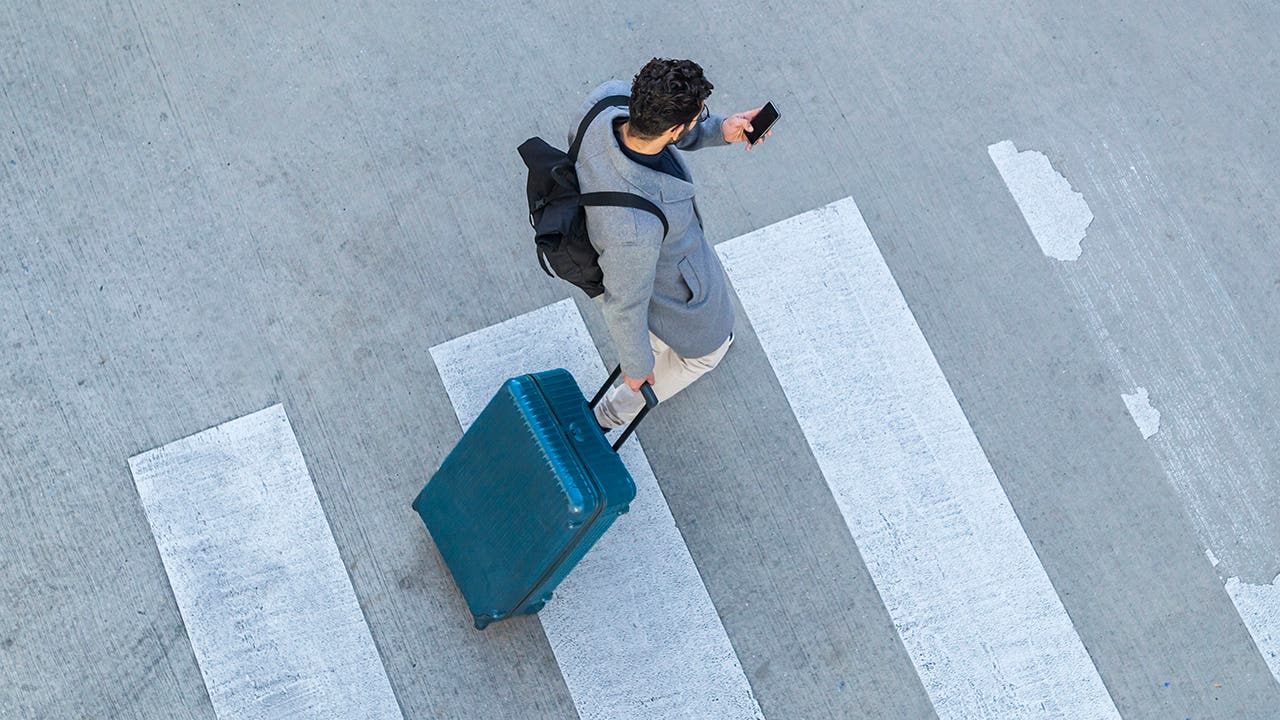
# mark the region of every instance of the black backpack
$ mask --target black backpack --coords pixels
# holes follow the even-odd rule
[[[519,146],[518,151],[529,170],[527,186],[531,225],[534,229],[537,255],[544,272],[572,283],[593,298],[604,292],[603,273],[598,263],[598,254],[588,239],[584,206],[619,206],[637,208],[654,214],[662,221],[665,236],[669,229],[667,220],[660,209],[644,197],[626,192],[599,192],[580,194],[575,164],[584,132],[597,115],[607,107],[629,105],[628,96],[614,95],[601,100],[583,117],[568,154],[552,147],[539,137],[531,137]]]

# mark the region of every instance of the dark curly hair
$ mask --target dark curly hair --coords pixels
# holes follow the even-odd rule
[[[694,61],[652,58],[633,79],[629,107],[629,128],[638,138],[655,139],[674,125],[687,125],[697,116],[715,86],[705,78],[702,68]]]

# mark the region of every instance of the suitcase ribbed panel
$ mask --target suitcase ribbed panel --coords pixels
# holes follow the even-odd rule
[[[581,389],[571,374],[564,370],[552,370],[533,375],[544,394],[561,427],[567,430],[574,426],[582,430],[579,434],[570,433],[572,449],[576,452],[585,471],[590,472],[604,492],[606,514],[619,510],[624,511],[635,495],[634,481],[604,435],[599,432],[594,416],[583,397]]]
[[[565,370],[556,370],[509,379],[492,399],[414,502],[477,620],[477,625],[528,609],[536,610],[635,496],[634,482],[598,428],[576,382]]]

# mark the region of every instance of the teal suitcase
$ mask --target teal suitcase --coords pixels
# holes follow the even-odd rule
[[[648,383],[641,387],[647,404],[612,447],[590,412],[621,372],[617,367],[589,405],[572,375],[562,368],[507,379],[413,502],[471,611],[477,629],[514,615],[537,613],[551,597],[556,587],[635,497],[635,484],[616,451],[658,401]]]

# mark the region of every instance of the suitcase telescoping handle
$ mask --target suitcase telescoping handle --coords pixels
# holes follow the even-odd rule
[[[641,385],[640,389],[645,401],[645,406],[627,427],[621,436],[613,445],[613,449],[616,453],[622,445],[630,436],[649,411],[658,405],[658,400],[650,384],[646,382]],[[620,363],[613,371],[589,404],[592,409],[596,406],[621,373]]]

